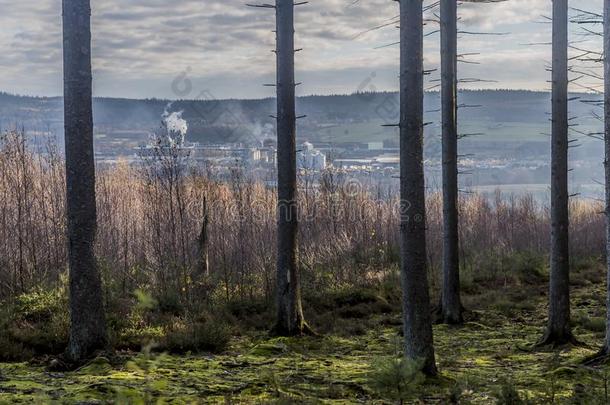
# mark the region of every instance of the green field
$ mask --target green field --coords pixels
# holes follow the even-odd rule
[[[476,134],[467,138],[469,142],[495,142],[508,143],[549,142],[550,124],[519,122],[496,122],[484,120],[460,122],[459,128],[460,134]],[[389,139],[398,140],[398,132],[396,128],[381,127],[386,123],[380,119],[375,119],[364,123],[340,124],[335,126],[321,127],[315,134],[311,134],[313,139],[320,142],[342,143],[347,142],[382,142]],[[597,132],[601,129],[590,123],[574,127],[579,131],[587,133]],[[440,135],[440,126],[433,124],[426,127],[426,133],[430,135]],[[573,133],[573,137],[579,139],[583,142],[590,142],[595,140],[577,133]],[[303,132],[302,135],[309,136],[308,132]]]

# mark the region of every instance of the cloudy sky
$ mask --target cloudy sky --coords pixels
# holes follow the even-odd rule
[[[272,95],[273,89],[261,85],[274,81],[274,16],[273,11],[246,7],[245,0],[92,0],[93,11],[93,36],[94,91],[97,96],[185,98],[196,98],[204,92],[219,98],[254,98]],[[297,7],[297,46],[305,49],[297,54],[297,77],[304,84],[298,89],[301,94],[350,93],[360,89],[393,90],[397,88],[398,46],[386,46],[397,41],[398,31],[392,22],[398,12],[397,2],[389,0],[311,0],[309,5]],[[477,53],[468,59],[479,64],[460,64],[460,77],[490,80],[469,85],[475,87],[531,89],[546,89],[549,74],[546,69],[550,59],[550,46],[534,44],[550,42],[550,26],[544,17],[550,15],[551,0],[508,0],[498,4],[465,4],[460,6],[460,28],[465,31],[506,33],[502,36],[460,35],[460,53]],[[3,12],[0,16],[0,90],[18,94],[61,95],[61,0],[0,0]],[[438,33],[426,37],[426,69],[436,69],[439,62]],[[602,4],[601,0],[571,0],[571,6],[589,9]],[[572,40],[580,42],[584,39],[579,28],[573,27]],[[439,28],[432,23],[425,30],[433,31]],[[366,32],[371,28],[383,25],[387,27]]]

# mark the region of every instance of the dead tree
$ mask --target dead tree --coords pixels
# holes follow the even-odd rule
[[[414,360],[423,361],[422,372],[434,376],[437,372],[435,361],[427,268],[425,186],[423,155],[423,145],[424,125],[423,121],[424,91],[423,47],[423,2],[419,0],[400,0],[400,154],[401,164],[400,187],[401,193],[400,234],[401,256],[401,277],[403,293],[403,311],[405,346],[405,353],[407,357]]]
[[[96,206],[92,105],[91,40],[90,20],[91,9],[89,0],[63,0],[64,78],[64,102],[67,202],[67,225],[69,249],[70,287],[70,339],[66,357],[73,361],[80,361],[106,345],[106,329],[101,279],[94,252],[97,221]]]
[[[552,120],[551,151],[552,156],[551,181],[551,269],[549,295],[549,309],[547,330],[540,344],[561,345],[573,341],[570,324],[570,295],[569,282],[570,278],[569,247],[569,202],[568,179],[568,151],[569,147],[568,132],[569,128],[568,103],[568,0],[554,0],[552,21],[553,31],[552,52],[553,56],[552,69]]]
[[[203,200],[202,219],[202,223],[200,232],[198,240],[198,270],[197,268],[198,282],[209,276],[209,237],[208,233],[209,225],[209,214],[208,209],[207,200],[204,196]]]
[[[300,335],[307,330],[302,309],[299,274],[297,260],[297,239],[298,229],[297,190],[296,139],[295,78],[294,63],[294,0],[276,0],[275,6],[276,16],[277,94],[277,129],[278,147],[277,151],[278,185],[277,286],[277,316],[274,333],[283,336]]]
[[[606,305],[607,309],[606,322],[606,336],[602,353],[606,355],[610,355],[610,56],[610,0],[604,0],[604,58],[604,139],[606,155],[604,163],[606,174],[606,247],[607,274],[608,282]]]
[[[209,288],[209,279],[210,275],[209,262],[209,247],[210,243],[209,230],[209,222],[210,218],[208,205],[206,196],[204,196],[202,200],[202,218],[200,231],[196,241],[196,252],[197,258],[195,268],[192,274],[193,283],[192,294],[196,300],[202,300]]]
[[[460,292],[460,277],[459,273],[460,265],[459,254],[458,171],[457,84],[457,63],[458,59],[457,48],[457,4],[455,0],[440,0],[441,64],[442,142],[443,214],[443,280],[439,318],[440,323],[459,324],[463,322]]]

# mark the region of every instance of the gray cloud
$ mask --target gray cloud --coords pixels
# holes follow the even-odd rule
[[[93,16],[95,90],[97,95],[137,97],[175,97],[171,84],[185,70],[193,84],[192,97],[208,88],[218,97],[255,97],[271,95],[272,90],[261,85],[273,81],[274,69],[274,18],[273,11],[248,8],[239,0],[92,0]],[[377,72],[375,86],[380,89],[396,89],[398,47],[375,48],[397,41],[398,31],[392,23],[397,14],[396,3],[388,0],[324,0],[297,8],[296,23],[298,45],[305,49],[297,55],[298,76],[306,83],[298,90],[303,93],[342,93],[355,91],[361,82],[373,72]],[[549,26],[535,23],[550,10],[551,0],[509,0],[503,3],[488,5],[463,3],[460,8],[461,25],[470,30],[497,30],[511,33],[501,37],[463,36],[460,41],[460,52],[481,52],[474,58],[482,65],[460,65],[462,75],[494,79],[498,82],[478,85],[489,87],[545,88],[547,75],[544,68],[550,56],[547,47],[532,47],[525,44],[535,41],[549,41]],[[61,87],[61,0],[23,0],[17,3],[0,0],[4,13],[0,18],[3,28],[0,34],[0,63],[3,73],[0,77],[0,89],[18,93],[39,94],[60,94]],[[426,39],[426,61],[428,69],[438,67],[438,34]],[[573,0],[575,5],[588,6],[584,0]],[[387,24],[386,28],[364,32],[373,27]]]

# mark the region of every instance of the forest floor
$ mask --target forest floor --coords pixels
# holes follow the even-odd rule
[[[139,354],[125,352],[99,358],[73,372],[51,372],[40,362],[0,364],[0,403],[117,403],[122,404],[195,403],[393,403],[392,386],[385,392],[374,389],[370,379],[381,359],[395,357],[400,347],[400,313],[396,310],[375,310],[385,307],[373,304],[369,298],[342,302],[327,317],[332,324],[352,325],[338,332],[321,333],[318,337],[292,338],[270,338],[263,332],[251,332],[232,339],[229,349],[222,355],[187,355],[177,356],[144,351]],[[402,394],[408,403],[472,403],[476,404],[565,403],[593,404],[607,402],[609,368],[583,366],[583,360],[595,353],[604,338],[605,288],[599,274],[585,275],[574,281],[572,300],[574,331],[582,345],[557,349],[532,349],[544,330],[546,303],[544,285],[502,287],[465,296],[465,305],[469,310],[466,324],[461,327],[435,326],[435,344],[440,374],[438,378],[430,379]]]

